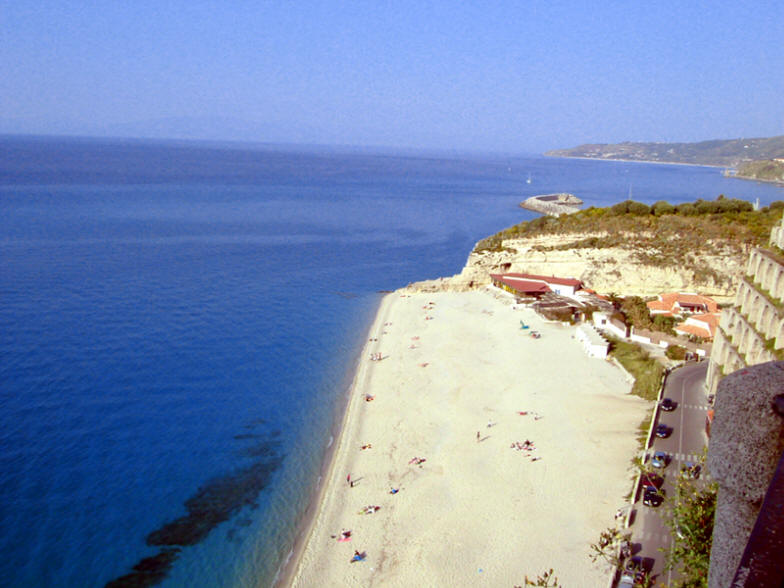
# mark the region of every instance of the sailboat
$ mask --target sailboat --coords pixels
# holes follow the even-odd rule
[[[531,174],[529,172],[528,175],[526,182],[527,184],[531,184],[532,180],[531,178]]]

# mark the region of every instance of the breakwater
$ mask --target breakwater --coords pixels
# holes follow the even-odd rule
[[[570,214],[579,211],[583,201],[572,194],[566,193],[557,193],[553,194],[540,195],[531,197],[520,203],[520,206],[525,209],[552,216],[558,216],[562,214]]]

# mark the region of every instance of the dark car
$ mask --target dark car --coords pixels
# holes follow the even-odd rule
[[[656,437],[665,438],[669,437],[672,432],[671,428],[663,424],[659,424],[656,428],[655,433]]]
[[[650,488],[654,490],[654,491],[662,487],[664,481],[663,477],[654,472],[650,471],[648,472],[644,472],[641,476],[641,484],[645,490]]]
[[[662,410],[668,412],[672,411],[676,408],[676,404],[672,399],[668,398],[664,398],[661,403],[660,405]]]
[[[658,490],[654,488],[650,487],[646,487],[643,497],[643,504],[650,507],[657,507],[661,505],[664,499],[663,494],[663,490]]]

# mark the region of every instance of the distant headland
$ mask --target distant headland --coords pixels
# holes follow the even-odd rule
[[[545,156],[666,163],[700,165],[732,168],[730,175],[737,178],[780,183],[784,181],[784,135],[767,138],[744,138],[724,140],[713,140],[691,143],[633,142],[625,142],[613,144],[584,144],[573,148],[552,150],[544,153]]]

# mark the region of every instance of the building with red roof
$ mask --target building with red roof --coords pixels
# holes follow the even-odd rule
[[[684,315],[708,313],[715,313],[719,312],[718,304],[711,298],[693,293],[667,293],[658,295],[658,300],[648,302],[647,305],[651,315],[658,315],[679,317]]]
[[[705,313],[703,314],[693,315],[689,317],[683,322],[677,325],[674,330],[678,335],[698,337],[707,340],[712,340],[715,335],[719,325],[720,317],[720,313]]]
[[[582,281],[572,278],[560,278],[553,276],[547,276],[519,273],[507,273],[503,274],[491,274],[490,276],[494,285],[518,295],[530,297],[540,297],[549,292],[562,295],[573,296],[577,290],[582,289]]]

